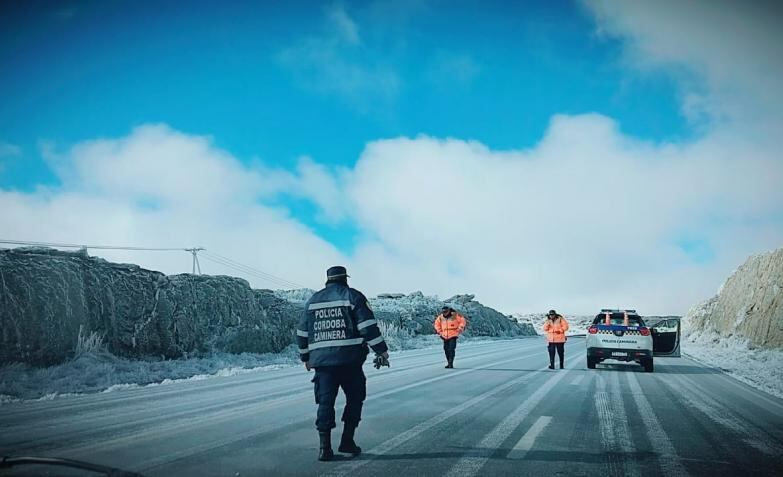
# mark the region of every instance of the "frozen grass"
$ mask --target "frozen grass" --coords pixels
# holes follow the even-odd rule
[[[39,368],[17,363],[0,367],[0,403],[18,400],[47,399],[70,394],[91,393],[154,384],[167,383],[177,380],[231,375],[258,369],[293,365],[298,363],[298,353],[293,345],[281,353],[260,355],[247,353],[239,354],[218,353],[207,356],[175,360],[131,360],[119,358],[101,349],[84,350],[69,362],[46,368]]]
[[[750,347],[747,341],[736,337],[722,338],[715,333],[699,332],[693,332],[684,340],[683,349],[685,354],[708,366],[719,368],[739,380],[783,399],[783,350],[777,349],[763,349]]]
[[[415,338],[413,331],[401,327],[395,323],[384,321],[378,321],[378,326],[390,350],[393,351],[415,348],[421,340]]]
[[[174,360],[132,360],[119,358],[105,351],[98,336],[89,335],[80,339],[80,349],[72,361],[46,368],[38,368],[18,363],[0,367],[0,404],[24,400],[46,400],[86,393],[109,392],[146,386],[166,385],[181,380],[198,380],[267,370],[299,365],[299,356],[294,344],[281,353],[260,355],[247,353],[239,354],[218,353],[206,356]],[[398,355],[406,350],[441,347],[442,341],[437,335],[414,335],[411,331],[399,328],[396,324],[380,322],[382,331],[391,351]],[[470,346],[486,342],[507,340],[511,338],[474,337],[470,338],[462,337],[460,346]]]
[[[103,336],[95,332],[91,332],[90,334],[85,336],[82,325],[80,326],[75,350],[75,357],[77,358],[83,355],[94,353],[99,353],[105,350],[103,339]]]

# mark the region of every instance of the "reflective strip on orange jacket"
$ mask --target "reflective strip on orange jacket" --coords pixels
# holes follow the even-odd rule
[[[569,329],[569,325],[567,321],[564,317],[560,316],[554,320],[546,319],[543,329],[546,334],[547,341],[551,343],[562,343],[566,341],[566,337],[565,332]]]
[[[467,323],[466,319],[461,314],[454,312],[450,318],[446,318],[441,314],[437,317],[434,323],[435,330],[442,338],[447,339],[457,337],[465,330]]]

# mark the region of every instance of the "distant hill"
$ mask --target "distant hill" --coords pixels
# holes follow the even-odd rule
[[[529,325],[517,323],[514,319],[476,301],[474,295],[457,295],[443,301],[435,297],[427,296],[418,291],[409,294],[397,293],[384,293],[369,299],[377,318],[395,324],[416,334],[434,334],[433,321],[444,305],[448,305],[466,316],[469,322],[466,336],[527,336],[536,334],[534,329]],[[298,290],[281,290],[275,292],[276,296],[286,299],[294,303],[305,303],[315,291],[307,289]]]

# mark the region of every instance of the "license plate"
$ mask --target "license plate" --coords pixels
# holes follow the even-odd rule
[[[627,353],[623,352],[612,352],[612,356],[620,356],[624,357],[627,356]]]

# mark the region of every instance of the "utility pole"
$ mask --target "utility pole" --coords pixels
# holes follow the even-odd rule
[[[198,258],[198,252],[206,249],[199,247],[193,247],[195,248],[186,249],[184,250],[191,252],[193,259],[192,274],[196,275],[196,271],[198,268],[198,274],[201,275],[200,264]]]

